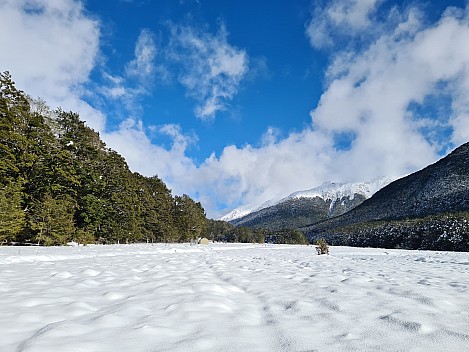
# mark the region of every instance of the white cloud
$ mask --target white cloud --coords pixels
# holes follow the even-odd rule
[[[140,34],[137,41],[135,48],[135,58],[127,65],[126,70],[126,75],[130,77],[134,77],[138,78],[140,82],[144,82],[152,78],[155,73],[155,69],[156,47],[155,42],[153,38],[153,33],[147,29],[143,29]]]
[[[98,130],[104,127],[105,119],[102,113],[94,109],[80,98],[81,94],[80,86],[88,81],[90,73],[96,63],[99,51],[100,30],[98,21],[85,15],[82,3],[77,1],[67,0],[48,1],[44,0],[1,0],[0,5],[0,62],[1,69],[10,71],[19,88],[25,90],[34,97],[43,97],[51,106],[61,106],[81,112],[88,120],[88,124]]]
[[[429,28],[420,27],[418,31],[413,30],[402,37],[402,28],[415,28],[414,16],[408,18],[413,26],[407,26],[403,22],[395,31],[383,35],[367,49],[362,52],[347,53],[350,61],[342,60],[335,63],[334,71],[329,78],[330,84],[312,115],[315,127],[321,130],[334,132],[353,131],[357,136],[352,148],[341,161],[344,166],[357,169],[355,174],[364,176],[375,173],[378,168],[388,172],[402,172],[411,171],[434,160],[436,150],[440,149],[437,139],[429,141],[420,133],[408,110],[411,103],[424,104],[425,97],[434,96],[450,95],[453,102],[453,111],[447,111],[446,123],[453,126],[455,133],[444,142],[448,143],[452,140],[456,145],[469,138],[469,134],[460,128],[467,124],[468,90],[464,83],[469,77],[469,28],[467,19],[446,15],[435,25]],[[448,87],[443,90],[440,86],[443,81]]]
[[[105,116],[82,100],[91,70],[96,67],[99,50],[99,22],[85,15],[81,2],[66,0],[45,1],[3,0],[0,4],[0,47],[9,49],[0,51],[1,69],[10,71],[20,88],[35,96],[41,96],[51,105],[57,105],[80,112],[90,126],[99,130],[107,145],[123,155],[133,170],[149,176],[158,174],[176,194],[198,194],[210,217],[221,215],[220,206],[225,205],[227,211],[240,204],[257,203],[284,196],[291,192],[316,186],[325,181],[359,181],[385,175],[399,175],[419,169],[438,158],[437,151],[469,141],[469,18],[467,10],[448,10],[439,22],[427,28],[418,9],[408,9],[388,15],[389,23],[379,24],[373,14],[380,1],[333,1],[326,9],[323,23],[315,16],[311,22],[324,27],[322,42],[312,41],[318,48],[339,36],[355,35],[364,36],[371,27],[378,28],[360,47],[354,46],[333,55],[326,76],[326,88],[318,104],[312,111],[312,124],[303,130],[284,137],[275,127],[269,127],[259,141],[259,147],[227,145],[219,155],[213,154],[199,165],[188,156],[188,149],[198,141],[196,137],[183,131],[180,126],[172,124],[157,126],[151,140],[141,121],[135,118],[125,120],[115,132],[104,132]],[[235,97],[243,79],[247,78],[249,58],[246,52],[228,43],[226,30],[222,27],[215,35],[187,26],[172,25],[168,59],[183,69],[178,79],[197,102],[196,112],[201,119],[211,119]],[[121,75],[103,74],[107,83],[101,89],[102,96],[114,99],[132,99],[125,104],[132,104],[137,96],[146,92],[147,86],[143,75],[158,77],[157,50],[152,33],[144,29],[136,42],[134,56],[124,68]],[[450,102],[447,116],[416,115],[409,105],[425,105],[429,98],[440,99],[443,94]],[[443,138],[438,133],[426,135],[420,129],[428,126],[433,129],[450,127],[454,130]],[[337,147],[337,137],[343,134],[352,138],[346,148]],[[165,148],[158,138],[169,138],[172,144]]]
[[[401,19],[389,31],[381,33],[370,45],[357,50],[340,53],[332,59],[327,76],[328,85],[312,115],[312,125],[300,132],[292,133],[282,139],[279,131],[270,126],[260,140],[260,147],[227,145],[219,156],[213,154],[198,166],[186,156],[186,144],[180,143],[181,149],[153,153],[155,165],[164,164],[162,178],[169,179],[174,189],[191,194],[198,193],[210,216],[221,216],[220,206],[225,205],[227,211],[240,204],[260,203],[271,198],[279,198],[297,190],[311,188],[325,181],[362,181],[381,176],[397,176],[417,170],[436,160],[440,151],[469,140],[469,31],[467,14],[448,12],[440,21],[429,27],[425,27],[417,10],[411,9],[399,15]],[[443,95],[450,98],[452,111],[448,111],[446,116],[438,116],[438,122],[433,115],[416,116],[409,107],[413,104],[426,104],[426,97],[438,99]],[[428,135],[422,133],[421,128],[426,126],[434,128],[449,126],[454,129],[452,134],[442,137],[438,131]],[[336,137],[343,133],[353,137],[346,149],[336,145]],[[193,38],[195,47],[204,48],[203,42]],[[172,168],[174,162],[178,167]]]
[[[353,28],[363,29],[368,27],[371,22],[369,18],[370,14],[374,11],[377,5],[381,1],[375,0],[350,0],[348,1],[337,1],[330,3],[327,13],[328,16],[337,26],[346,24]]]
[[[310,40],[312,46],[319,49],[332,46],[337,35],[349,36],[353,36],[365,30],[369,30],[373,23],[370,17],[374,14],[377,8],[382,2],[382,0],[334,0],[332,1],[326,1],[326,6],[320,6],[318,2],[313,11],[313,15],[311,21],[307,24],[306,32]],[[377,29],[373,27],[373,32]]]
[[[228,33],[222,25],[216,35],[188,26],[182,26],[171,25],[171,31],[170,48],[167,56],[182,67],[182,71],[179,77],[179,81],[187,90],[188,95],[196,99],[198,103],[195,109],[196,116],[202,119],[213,119],[218,111],[224,110],[229,101],[237,94],[240,83],[248,71],[248,56],[245,51],[230,45],[227,40]]]
[[[128,102],[136,100],[138,96],[148,94],[149,86],[154,81],[156,73],[159,71],[159,67],[156,63],[157,50],[154,35],[149,29],[142,29],[136,42],[134,52],[134,58],[125,65],[124,74],[121,76],[115,76],[106,72],[102,73],[106,83],[99,91],[107,97],[114,98],[122,98],[127,100]]]
[[[281,130],[275,127],[271,126],[267,128],[267,130],[263,135],[261,139],[261,142],[263,146],[274,144],[280,139],[281,134]]]
[[[102,135],[109,147],[119,151],[125,158],[133,170],[148,176],[158,174],[176,194],[197,194],[211,217],[221,216],[223,211],[219,210],[221,204],[231,207],[240,203],[251,203],[279,197],[302,188],[309,188],[330,178],[328,172],[336,154],[332,149],[331,141],[323,135],[308,129],[299,133],[294,133],[282,140],[274,139],[277,131],[270,127],[266,133],[265,144],[257,148],[249,145],[239,148],[233,145],[225,147],[219,158],[214,153],[200,165],[187,156],[187,149],[197,141],[197,136],[185,134],[179,126],[171,124],[159,126],[153,130],[158,134],[171,137],[172,143],[171,148],[165,148],[152,142],[140,121],[129,119],[121,124],[118,130]],[[154,138],[158,144],[158,135]]]
[[[275,142],[271,141],[257,148],[249,145],[240,148],[233,146],[227,146],[218,158],[214,155],[207,159],[197,170],[197,188],[204,191],[202,200],[208,208],[210,215],[215,215],[214,210],[217,202],[233,206],[241,201],[243,204],[260,203],[269,199],[281,197],[299,189],[309,188],[329,178],[327,171],[335,153],[330,151],[331,147],[326,137],[308,129],[300,133],[292,133],[287,138]],[[268,130],[267,135],[271,134]]]
[[[156,174],[165,181],[174,194],[178,194],[194,192],[193,188],[188,186],[190,179],[195,176],[196,168],[193,161],[185,155],[186,150],[188,146],[195,142],[196,136],[184,135],[179,125],[166,124],[155,129],[157,132],[171,137],[173,145],[169,148],[165,148],[152,142],[145,130],[143,124],[140,120],[131,119],[127,119],[120,124],[119,128],[115,131],[102,134],[102,138],[106,141],[107,146],[117,151],[124,156],[131,169],[147,176],[152,176]]]
[[[164,66],[157,63],[158,52],[153,32],[148,29],[142,29],[135,44],[134,52],[134,56],[123,68],[123,73],[120,75],[114,75],[106,71],[102,72],[103,81],[96,87],[96,91],[104,98],[104,105],[110,102],[107,106],[108,111],[117,115],[130,114],[136,115],[142,114],[141,97],[151,94],[151,88],[156,80],[164,84],[168,79],[168,73]]]
[[[193,135],[184,134],[180,125],[174,124],[165,124],[160,126],[157,130],[160,134],[164,134],[172,138],[172,150],[178,152],[182,155],[190,145],[195,144],[198,140],[197,136]]]
[[[469,17],[466,12],[449,11],[434,25],[427,27],[419,19],[423,17],[415,8],[400,14],[401,20],[390,31],[384,32],[368,46],[356,51],[342,52],[333,60],[328,75],[328,85],[317,106],[312,112],[313,126],[300,133],[294,133],[283,139],[278,139],[273,129],[266,130],[261,148],[227,146],[220,157],[211,156],[198,170],[213,186],[211,200],[219,198],[228,204],[260,203],[268,199],[286,195],[292,191],[315,186],[326,180],[351,181],[362,181],[381,176],[399,176],[419,169],[438,159],[437,152],[469,141]],[[442,97],[451,99],[451,109],[442,116],[414,116],[409,108],[411,104],[426,104],[426,98],[437,99]],[[341,133],[348,133],[353,136],[350,147],[343,149],[335,145],[335,137]],[[419,128],[427,125],[435,129],[453,127],[453,132],[445,136],[446,131],[435,131],[426,136]]]

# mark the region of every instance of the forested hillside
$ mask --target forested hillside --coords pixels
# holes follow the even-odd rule
[[[51,110],[41,101],[34,101],[16,88],[9,73],[0,73],[0,244],[15,242],[50,245],[63,244],[72,240],[82,243],[107,243],[148,241],[171,242],[187,241],[205,234],[206,219],[203,207],[186,195],[173,197],[166,185],[156,176],[150,178],[131,172],[123,157],[105,146],[98,133],[85,125],[78,114],[61,110]]]
[[[252,228],[266,228],[274,231],[285,229],[295,229],[333,217],[340,215],[357,206],[363,202],[366,198],[360,194],[354,194],[353,197],[343,197],[337,200],[325,199],[318,197],[309,198],[303,197],[288,199],[268,208],[265,208],[237,219],[231,221],[230,223],[236,226],[244,226]]]
[[[410,249],[423,249],[469,251],[469,143],[465,143],[448,155],[435,163],[421,170],[396,181],[385,187],[353,210],[338,217],[301,228],[311,241],[323,237],[335,244],[392,248],[399,247]]]

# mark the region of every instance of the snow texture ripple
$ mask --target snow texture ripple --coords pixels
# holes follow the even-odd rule
[[[430,252],[332,247],[330,255],[317,256],[313,246],[211,244],[207,246],[171,245],[130,245],[45,248],[21,247],[0,247],[0,352],[97,351],[296,351],[468,351],[469,342],[469,253]]]

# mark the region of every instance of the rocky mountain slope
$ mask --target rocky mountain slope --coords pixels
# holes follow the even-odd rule
[[[371,182],[353,183],[325,183],[318,187],[304,191],[296,192],[278,201],[273,201],[267,202],[262,205],[238,210],[226,215],[223,219],[231,223],[236,226],[243,226],[255,228],[265,228],[273,230],[296,228],[327,219],[338,216],[354,208],[370,197],[378,190],[393,181],[393,178],[380,178]],[[255,211],[249,212],[250,209]]]
[[[373,239],[362,241],[360,245],[374,245],[369,243],[375,241],[377,236],[388,236],[389,232],[396,231],[405,237],[415,235],[416,227],[410,226],[407,231],[401,230],[411,223],[418,224],[423,237],[427,233],[433,236],[441,235],[445,231],[450,236],[457,234],[463,236],[462,241],[466,241],[469,233],[466,229],[469,209],[469,142],[454,150],[447,156],[420,171],[398,180],[386,186],[360,205],[341,216],[301,228],[310,239],[321,237],[327,237],[338,243],[345,244],[353,244],[359,234]],[[452,228],[459,230],[451,232],[451,228],[446,229],[445,220],[452,218]],[[418,243],[411,246],[419,248]],[[387,233],[382,229],[387,226]]]

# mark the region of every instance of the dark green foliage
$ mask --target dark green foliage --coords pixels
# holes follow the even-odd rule
[[[53,245],[62,245],[73,239],[75,234],[74,211],[74,203],[72,199],[64,196],[58,198],[54,198],[47,193],[42,200],[34,201],[29,219],[31,229],[37,232],[33,239],[39,244],[43,244],[48,246]]]
[[[177,240],[180,242],[186,242],[203,236],[206,231],[206,219],[204,210],[200,203],[197,203],[186,195],[175,197],[174,216],[176,226],[178,230],[178,234],[179,238]]]
[[[78,114],[61,110],[51,111],[42,100],[31,100],[16,88],[7,71],[0,74],[0,243],[19,242],[36,242],[46,245],[60,245],[72,240],[82,243],[123,243],[143,241],[186,241],[205,233],[206,219],[202,206],[185,195],[174,199],[165,184],[157,177],[148,178],[131,172],[123,157],[114,151],[106,148],[98,133],[86,126]]]
[[[256,229],[255,230],[245,227],[236,227],[230,234],[229,232],[230,237],[227,237],[235,240],[233,241],[235,242],[246,243],[264,243],[265,241],[265,234],[262,230]]]
[[[460,212],[456,213],[446,213],[419,218],[387,221],[373,221],[346,226],[318,234],[324,237],[333,244],[366,247],[396,248],[430,250],[469,251],[469,212]]]
[[[104,187],[100,195],[105,202],[104,207],[106,211],[101,228],[102,233],[100,235],[108,242],[116,242],[120,243],[137,242],[142,239],[138,218],[140,211],[140,205],[138,201],[136,182],[123,157],[114,151],[109,151],[104,160],[102,178],[104,181]]]
[[[210,240],[217,242],[222,241],[224,241],[224,238],[227,234],[232,232],[235,228],[232,224],[229,223],[224,221],[208,219],[206,227],[206,232],[205,237]]]
[[[311,241],[323,236],[332,244],[394,248],[469,251],[469,227],[468,223],[469,203],[469,142],[455,149],[447,156],[423,169],[388,185],[357,207],[341,216],[307,226],[301,229]]]
[[[290,244],[309,244],[303,233],[297,230],[288,230],[290,229],[274,231],[266,229],[254,229],[246,227],[236,227],[228,222],[212,220],[207,220],[207,228],[205,237],[214,241],[248,243],[261,243]]]
[[[141,209],[140,217],[141,225],[140,223],[143,238],[148,242],[169,242],[177,240],[177,230],[174,225],[173,213],[175,208],[173,199],[170,191],[162,181],[156,176],[149,178],[144,177],[138,174],[134,174],[138,189],[137,191],[138,199]]]
[[[29,105],[27,100],[22,92],[16,89],[9,73],[0,73],[0,183],[4,185],[11,180],[16,180],[20,175],[21,170],[26,163],[30,162],[28,153],[26,153],[29,144],[27,138],[23,132],[28,124],[29,110]]]
[[[285,229],[283,230],[274,231],[266,236],[266,242],[274,243],[297,244],[309,244],[306,238],[302,232],[298,230],[292,229]]]
[[[7,243],[14,239],[16,234],[20,233],[23,229],[25,225],[25,214],[21,206],[22,194],[22,188],[20,184],[12,182],[10,182],[0,188],[0,244]]]

